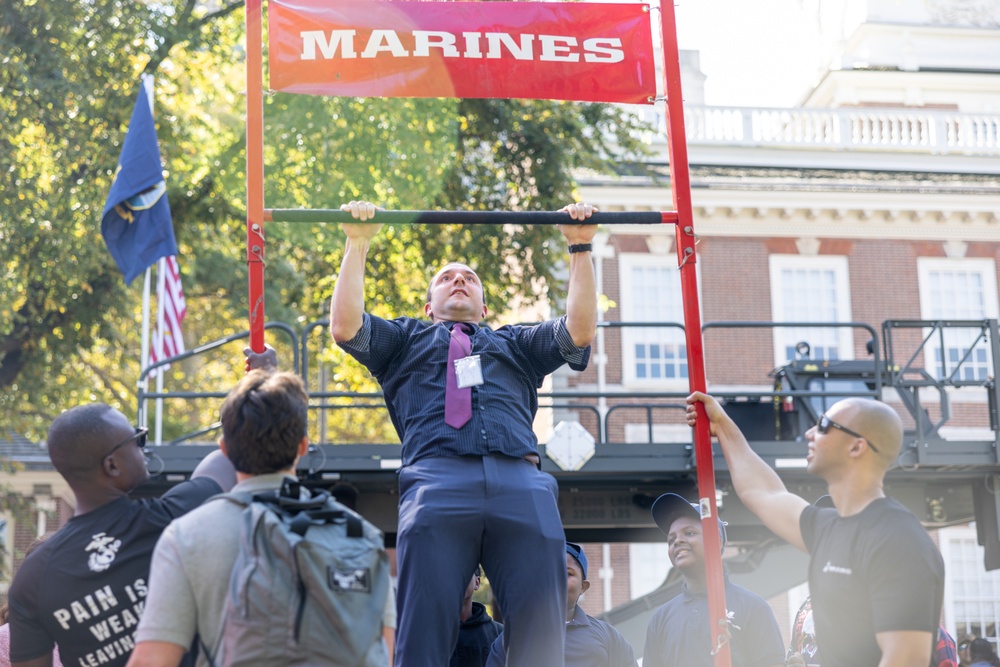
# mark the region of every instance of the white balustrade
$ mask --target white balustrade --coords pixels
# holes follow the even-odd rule
[[[684,106],[687,142],[692,145],[725,145],[736,146],[826,148],[833,150],[872,150],[961,155],[1000,155],[1000,115],[971,114],[898,108],[852,108],[830,109],[798,108],[784,109],[772,108]],[[656,114],[659,135],[651,138],[654,143],[665,141],[663,115]]]

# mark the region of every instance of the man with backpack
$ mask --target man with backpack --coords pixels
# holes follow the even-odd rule
[[[302,380],[293,374],[255,370],[247,374],[228,395],[221,409],[223,435],[219,446],[236,468],[238,482],[231,493],[214,499],[166,529],[154,553],[149,594],[136,637],[138,642],[129,665],[176,667],[186,649],[197,639],[199,665],[304,665],[343,664],[383,667],[389,663],[382,637],[382,620],[390,585],[388,564],[378,530],[324,494],[303,497],[294,474],[297,461],[307,452],[307,396]]]

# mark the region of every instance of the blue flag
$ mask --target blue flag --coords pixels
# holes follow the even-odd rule
[[[161,159],[151,108],[146,89],[141,86],[119,160],[117,171],[104,208],[101,233],[127,284],[160,258],[178,254],[162,170]]]

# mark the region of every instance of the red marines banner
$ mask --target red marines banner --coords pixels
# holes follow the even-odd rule
[[[654,60],[648,6],[641,4],[605,4],[574,2],[440,2],[360,0],[269,0],[269,40],[270,88],[291,93],[337,96],[388,97],[509,98],[579,100],[627,103],[650,103],[655,94]]]

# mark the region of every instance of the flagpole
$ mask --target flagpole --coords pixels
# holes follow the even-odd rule
[[[153,76],[143,75],[130,122],[122,147],[117,169],[102,213],[101,232],[107,246],[128,284],[144,272],[140,353],[140,366],[144,376],[138,387],[144,398],[137,410],[137,423],[148,428],[150,419],[148,397],[151,383],[148,376],[151,364],[162,361],[183,351],[184,347],[179,325],[187,311],[174,259],[179,253],[173,231],[159,147],[152,113],[154,81]],[[169,258],[169,273],[162,262],[158,275],[159,283],[169,285],[170,293],[165,299],[163,294],[158,295],[160,331],[154,331],[150,312],[152,264],[164,257]],[[163,401],[157,398],[155,440],[162,441]],[[171,324],[169,354],[165,354],[163,324],[168,318]],[[162,373],[166,367],[157,367],[157,394],[163,394]],[[130,166],[123,172],[122,164]]]
[[[147,267],[145,271],[142,304],[141,357],[140,369],[145,370],[149,366],[150,332],[150,298],[151,276],[151,267]],[[148,422],[146,401],[144,399],[139,405],[137,418],[138,426],[146,427]],[[148,375],[140,383],[140,387],[144,395],[148,390]]]
[[[162,340],[165,335],[165,286],[167,266],[166,258],[161,258],[156,263],[157,267],[158,301],[156,331],[161,340],[158,346],[159,351],[165,349]],[[155,432],[154,444],[162,444],[162,422],[163,400],[161,396],[156,399]],[[156,376],[156,394],[163,394],[163,377],[165,368],[161,367]]]
[[[161,257],[157,262],[158,305],[157,320],[157,333],[162,337],[164,332],[163,311],[164,279],[164,261]],[[149,292],[151,267],[147,267],[144,291],[144,329],[143,334],[144,338],[143,357],[144,363],[148,364],[149,360],[148,351],[149,303],[150,296]],[[162,420],[163,398],[156,398],[154,443],[159,445],[162,441]],[[154,104],[155,100],[154,91],[154,76],[144,73],[141,76],[142,84],[148,96],[150,111],[155,118]],[[162,394],[163,388],[163,368],[156,375],[156,394]],[[144,422],[141,426],[148,426]]]

